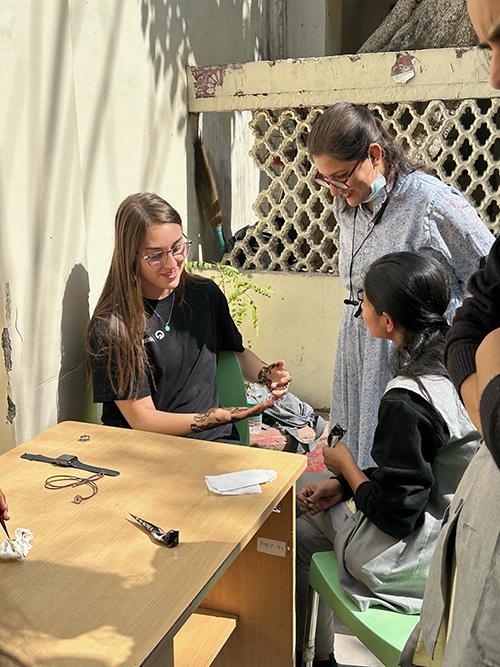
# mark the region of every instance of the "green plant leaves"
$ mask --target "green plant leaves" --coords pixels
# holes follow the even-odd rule
[[[256,294],[269,298],[273,293],[271,289],[261,286],[249,279],[236,268],[229,265],[207,262],[191,261],[186,263],[186,270],[201,272],[208,270],[215,271],[219,274],[212,277],[224,293],[228,302],[231,315],[238,328],[249,318],[253,328],[258,335],[259,329],[258,325],[259,321],[258,307],[252,297]]]

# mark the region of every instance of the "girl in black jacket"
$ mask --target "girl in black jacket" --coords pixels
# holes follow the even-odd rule
[[[341,443],[323,450],[325,465],[336,477],[304,486],[299,495],[299,504],[303,514],[297,523],[298,639],[302,639],[310,560],[314,552],[336,549],[341,584],[346,592],[363,610],[374,604],[409,613],[420,611],[429,564],[444,514],[463,473],[478,446],[479,436],[466,413],[448,376],[442,360],[445,334],[448,328],[445,315],[449,300],[449,290],[444,272],[437,260],[415,253],[389,253],[373,263],[366,274],[360,312],[371,335],[390,340],[394,345],[393,367],[395,376],[388,384],[380,404],[371,454],[377,466],[361,470],[348,448]],[[316,639],[316,652],[320,663],[333,665],[333,614],[320,603]]]

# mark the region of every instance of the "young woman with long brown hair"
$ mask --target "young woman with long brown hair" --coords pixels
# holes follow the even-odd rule
[[[390,375],[390,357],[392,346],[390,341],[370,337],[357,314],[360,305],[356,294],[362,287],[364,274],[372,262],[386,253],[396,251],[420,251],[434,257],[441,263],[446,272],[451,291],[449,319],[463,299],[468,278],[478,267],[480,258],[487,254],[493,242],[493,237],[472,207],[458,190],[445,184],[418,167],[392,138],[378,118],[366,107],[340,101],[325,111],[315,122],[308,139],[308,150],[316,168],[315,183],[329,189],[333,197],[333,211],[339,227],[339,271],[343,284],[349,292],[338,338],[330,416],[331,423],[339,423],[347,432],[345,440],[360,465],[371,465],[370,451],[377,419],[377,407]]]
[[[275,399],[286,393],[290,378],[282,360],[268,365],[243,346],[242,338],[233,321],[224,295],[213,281],[186,273],[185,264],[191,241],[184,235],[179,214],[160,196],[149,193],[137,193],[126,198],[117,211],[115,223],[115,244],[111,264],[104,288],[89,325],[87,343],[93,382],[94,401],[103,403],[103,424],[183,436],[190,435],[209,440],[238,440],[233,422],[263,410],[269,403],[249,409],[245,407],[226,409],[220,407],[216,386],[217,355],[222,350],[235,350],[246,379],[266,384]]]

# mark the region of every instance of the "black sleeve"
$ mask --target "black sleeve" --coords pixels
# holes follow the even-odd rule
[[[212,281],[210,281],[210,296],[214,301],[216,313],[217,331],[217,352],[224,351],[244,352],[244,348],[241,334],[238,329],[231,316],[227,300],[225,296],[218,286]]]
[[[111,349],[111,363],[108,369],[109,349],[109,339],[104,324],[100,323],[90,327],[90,334],[89,345],[90,351],[89,360],[91,371],[93,390],[93,401],[97,403],[101,403],[118,400],[127,400],[131,396],[129,390],[122,395],[118,394],[113,387],[113,380],[116,386],[117,373],[116,370],[116,363]],[[134,392],[133,398],[141,398],[151,395],[150,383],[145,372],[141,385],[136,392]]]
[[[431,404],[413,392],[395,388],[384,395],[379,408],[378,421],[371,454],[378,467],[370,470],[370,479],[359,486],[355,494],[356,506],[382,531],[396,538],[404,538],[414,529],[423,513],[434,481],[432,469],[432,463],[439,448],[448,442],[449,435],[447,425],[442,417]]]
[[[333,475],[330,479],[337,479],[340,485],[342,493],[342,501],[348,500],[354,497],[354,494],[349,484],[345,478],[341,475]],[[371,467],[363,470],[362,472],[370,479],[374,470],[377,468]]]
[[[445,354],[445,362],[455,387],[459,391],[461,385],[466,378],[476,370],[475,361],[475,352],[486,335],[500,326],[500,236],[493,245],[481,269],[472,276],[468,285],[468,290],[471,296],[465,299],[462,306],[458,309],[451,328],[448,333]]]
[[[480,399],[480,418],[484,433],[485,442],[498,468],[500,469],[500,376],[497,376],[488,383],[483,392]]]

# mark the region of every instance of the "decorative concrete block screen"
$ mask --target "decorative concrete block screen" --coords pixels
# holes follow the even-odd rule
[[[310,72],[311,60],[248,64],[218,69],[220,84],[212,89],[213,95],[196,92],[197,77],[193,75],[190,101],[209,100],[222,107],[202,110],[227,110],[228,98],[232,98],[232,108],[254,108],[251,127],[256,140],[250,154],[261,173],[261,190],[254,206],[256,224],[248,227],[245,235],[223,259],[228,263],[247,270],[280,270],[337,273],[337,227],[331,208],[331,193],[313,182],[314,169],[306,149],[307,136],[312,124],[324,107],[341,99],[367,104],[411,155],[444,181],[457,187],[477,209],[484,222],[497,234],[500,230],[500,208],[496,201],[500,180],[498,161],[500,154],[500,100],[486,82],[487,70],[483,54],[474,49],[460,52],[445,49],[400,55],[389,54],[311,59],[317,66]],[[324,91],[325,80],[337,80],[335,89]],[[269,77],[270,69],[282,68],[281,77]],[[300,90],[291,90],[298,80],[302,85]],[[322,69],[325,79],[320,79],[317,69]],[[360,87],[351,88],[355,80],[360,81]],[[259,109],[259,97],[267,105]],[[266,82],[270,92],[261,92]],[[343,74],[345,85],[338,85]],[[259,72],[264,82],[258,81]]]

